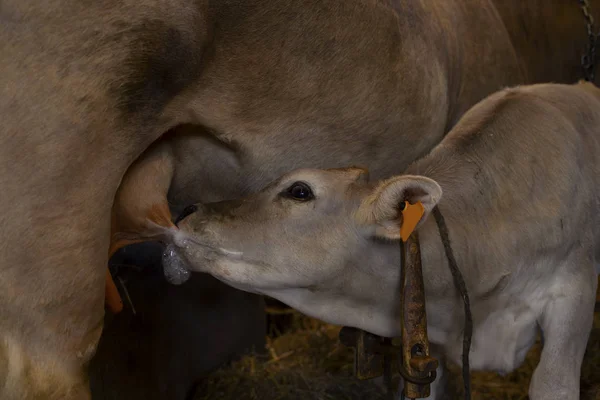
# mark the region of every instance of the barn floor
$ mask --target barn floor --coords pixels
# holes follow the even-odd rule
[[[340,328],[320,322],[292,311],[289,317],[292,326],[285,333],[277,332],[273,326],[267,345],[268,355],[247,356],[228,367],[215,372],[205,379],[198,389],[195,400],[211,399],[327,400],[384,399],[385,395],[381,388],[371,381],[359,381],[352,376],[353,351],[338,343],[337,336]],[[531,350],[524,364],[516,371],[505,377],[492,373],[473,373],[473,400],[505,400],[528,399],[527,390],[531,374],[539,358],[540,346],[538,342]],[[590,338],[582,371],[581,400],[600,400],[600,314],[596,312],[594,328]],[[460,381],[458,367],[449,366],[453,376],[450,380],[454,396],[451,398],[459,398]]]

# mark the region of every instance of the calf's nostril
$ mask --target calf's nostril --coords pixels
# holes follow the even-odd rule
[[[178,226],[179,222],[181,222],[183,219],[192,214],[198,210],[198,207],[195,205],[192,205],[185,207],[181,214],[176,218],[174,222],[175,226]]]

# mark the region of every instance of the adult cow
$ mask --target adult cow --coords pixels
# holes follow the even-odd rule
[[[478,369],[492,369],[506,373],[520,366],[541,327],[545,343],[538,363],[528,392],[532,400],[579,400],[580,369],[592,324],[600,256],[600,89],[589,83],[573,85],[540,84],[499,91],[473,107],[431,153],[411,165],[403,175],[372,183],[363,169],[297,170],[280,177],[260,192],[238,200],[201,205],[176,228],[163,228],[163,236],[172,242],[174,258],[179,256],[194,270],[208,272],[232,286],[277,298],[308,314],[335,324],[357,327],[387,337],[400,336],[399,308],[401,261],[398,243],[406,217],[401,210],[420,202],[426,211],[418,223],[430,340],[455,362],[461,363],[464,313],[461,295],[455,286],[438,220],[446,220],[452,249],[470,294],[474,329],[471,365]],[[431,399],[443,397],[437,380]]]
[[[161,135],[182,126],[194,126],[195,134],[174,138],[156,181],[148,180],[125,210],[134,212],[118,222],[118,229],[143,235],[146,217],[168,224],[165,193],[176,203],[223,198],[254,190],[281,173],[297,166],[326,167],[353,162],[369,165],[375,177],[393,174],[430,149],[469,106],[499,87],[521,82],[573,81],[580,76],[579,60],[588,39],[577,1],[470,1],[408,2],[381,0],[280,1],[184,0],[159,1],[3,0],[0,4],[0,206],[0,305],[0,397],[7,399],[68,399],[89,397],[85,370],[102,330],[104,286],[114,196],[128,168]]]

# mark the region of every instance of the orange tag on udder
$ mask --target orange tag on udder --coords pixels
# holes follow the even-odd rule
[[[420,201],[414,204],[411,204],[406,200],[404,210],[402,211],[403,219],[402,225],[400,229],[400,235],[403,242],[406,242],[416,227],[418,223],[422,217],[424,213],[424,207]]]

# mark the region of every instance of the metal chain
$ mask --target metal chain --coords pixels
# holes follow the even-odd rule
[[[582,10],[582,12],[586,21],[586,28],[589,42],[585,54],[581,56],[581,61],[584,78],[587,81],[593,82],[595,77],[596,46],[596,43],[598,38],[598,34],[594,33],[594,19],[589,10],[589,4],[588,0],[578,0]]]

